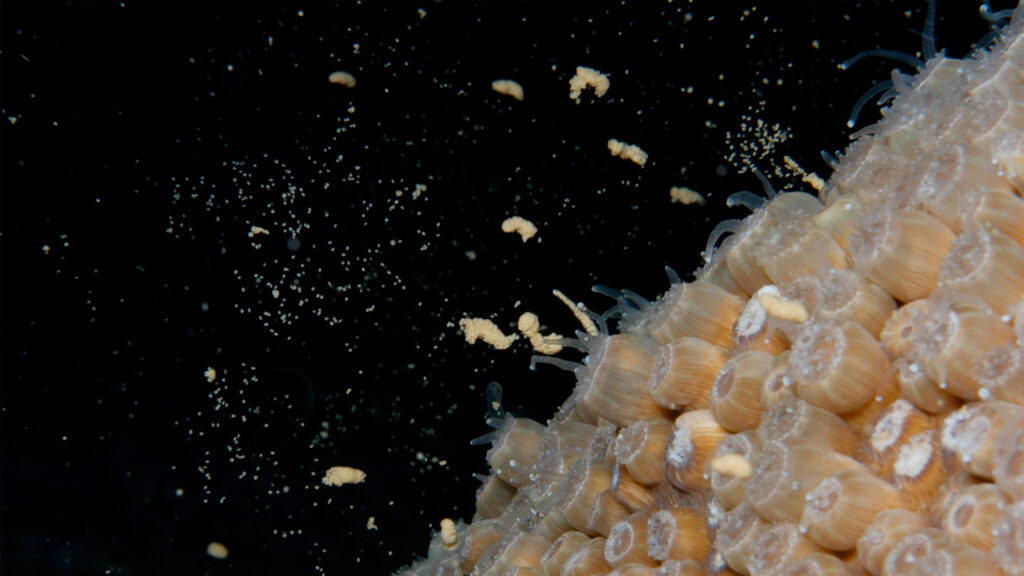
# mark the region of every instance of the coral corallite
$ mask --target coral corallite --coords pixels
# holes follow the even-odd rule
[[[402,572],[409,575],[742,574],[1024,575],[1024,148],[1024,7],[1018,7],[997,41],[962,61],[935,56],[913,77],[894,76],[896,97],[880,122],[853,142],[818,197],[789,192],[767,199],[708,260],[695,282],[676,284],[656,302],[619,305],[621,334],[582,336],[589,361],[576,369],[577,389],[547,424],[508,417],[501,421],[472,523],[458,525],[456,545],[443,545],[437,536],[426,559]]]

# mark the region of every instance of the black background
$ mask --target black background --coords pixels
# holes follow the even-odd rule
[[[665,264],[688,278],[715,223],[746,212],[724,208],[729,192],[761,188],[735,152],[756,138],[743,124],[777,123],[793,136],[755,163],[773,173],[784,155],[827,178],[821,150],[838,153],[848,142],[847,116],[860,94],[888,76],[894,62],[869,58],[845,73],[836,64],[865,49],[880,47],[920,54],[926,3],[674,3],[72,3],[0,3],[0,346],[0,572],[7,574],[276,574],[280,573],[387,574],[425,553],[431,531],[442,517],[470,519],[486,448],[467,444],[485,432],[483,390],[491,379],[503,383],[506,409],[544,422],[573,388],[573,376],[546,366],[528,371],[530,352],[522,340],[509,352],[464,343],[456,324],[462,316],[489,316],[509,332],[521,311],[534,310],[549,329],[569,335],[578,325],[550,293],[554,287],[600,311],[613,302],[589,291],[594,283],[632,289],[651,299],[666,288]],[[988,30],[974,3],[938,4],[938,46],[959,57]],[[601,100],[588,91],[577,105],[568,98],[568,79],[579,64],[611,74],[611,91]],[[318,480],[333,465],[358,466],[369,476],[362,485],[323,487]],[[645,168],[608,156],[609,137],[638,144],[651,155]],[[539,242],[501,233],[500,222],[517,213],[540,227]],[[708,198],[704,207],[669,203],[672,185],[693,187]],[[513,77],[526,89],[522,103],[490,91],[490,81]],[[333,70],[349,70],[359,82],[352,90],[326,81]],[[231,554],[221,561],[204,553],[209,541],[224,542]],[[807,188],[780,170],[770,177],[777,188]],[[296,250],[286,226],[303,225]],[[248,238],[253,224],[270,229],[270,235]],[[860,124],[879,118],[872,104]]]

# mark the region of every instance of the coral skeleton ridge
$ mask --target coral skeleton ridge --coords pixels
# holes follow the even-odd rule
[[[859,132],[819,194],[772,193],[711,252],[694,282],[677,282],[653,303],[625,291],[606,317],[619,317],[619,333],[580,334],[575,344],[589,354],[585,364],[559,361],[574,372],[578,384],[548,423],[505,415],[497,406],[487,459],[491,470],[477,493],[475,516],[436,535],[425,559],[401,572],[408,575],[555,575],[844,574],[953,576],[958,574],[1024,576],[1024,8],[1019,6],[994,43],[963,60],[935,55],[913,77],[894,73],[895,98],[879,123]]]

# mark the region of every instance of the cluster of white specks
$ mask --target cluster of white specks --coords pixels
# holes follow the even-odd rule
[[[410,465],[425,470],[431,470],[436,467],[445,468],[448,466],[447,460],[438,457],[434,455],[429,455],[421,451],[419,451],[414,454],[414,459],[410,461]]]
[[[289,509],[296,498],[315,508],[330,505],[335,497],[323,485],[324,471],[330,468],[349,427],[344,420],[364,402],[362,390],[321,394],[327,417],[308,426],[301,416],[302,393],[288,377],[251,364],[211,368],[202,375],[208,386],[208,404],[193,415],[175,422],[202,457],[197,469],[202,479],[200,501],[227,514],[239,506],[265,510],[264,514],[273,519],[268,525],[272,534],[283,539],[303,536],[301,519],[291,516],[276,516],[271,509]],[[298,464],[286,444],[280,444],[281,437],[305,438],[310,449],[302,453]],[[419,466],[447,466],[446,461],[423,454]],[[339,405],[343,402],[352,407],[347,415]],[[357,483],[360,479],[349,479],[346,483]]]
[[[292,339],[296,325],[314,317],[332,326],[347,322],[353,298],[369,313],[376,309],[376,300],[384,294],[407,290],[407,274],[400,270],[406,251],[430,252],[441,236],[441,225],[423,209],[429,203],[428,184],[388,178],[367,182],[361,165],[352,161],[363,153],[354,142],[359,132],[354,117],[355,107],[348,107],[347,114],[336,118],[333,133],[321,153],[309,153],[303,165],[295,168],[268,156],[224,162],[220,175],[172,178],[173,196],[166,232],[178,239],[214,243],[216,256],[222,258],[240,297],[230,303],[240,314],[256,318],[271,336]],[[365,194],[366,187],[391,193]]]
[[[789,129],[776,123],[770,125],[756,115],[764,111],[758,110],[740,116],[736,132],[727,131],[725,135],[725,142],[730,151],[726,158],[730,163],[740,168],[741,173],[752,168],[763,167],[767,169],[774,166],[784,166],[784,162],[776,156],[780,145],[790,139],[791,133]],[[781,172],[776,174],[782,176]]]

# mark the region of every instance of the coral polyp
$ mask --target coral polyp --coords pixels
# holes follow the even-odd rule
[[[1021,507],[1020,470],[1024,419],[1021,327],[1024,317],[1024,122],[1024,8],[1019,7],[993,43],[960,61],[931,53],[914,77],[893,75],[894,98],[880,123],[861,132],[817,197],[804,193],[773,193],[713,252],[695,282],[677,282],[654,303],[622,299],[617,309],[621,333],[588,336],[589,359],[574,371],[579,381],[572,397],[548,423],[511,424],[489,455],[492,471],[480,490],[477,515],[459,529],[459,544],[450,550],[432,545],[433,555],[403,574],[743,574],[833,573],[908,574],[1024,573],[1020,559]]]

